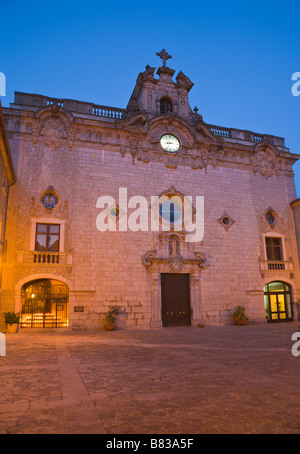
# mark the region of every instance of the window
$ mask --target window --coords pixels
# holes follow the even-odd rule
[[[272,226],[276,224],[276,220],[275,213],[269,210],[265,215],[265,218],[267,222],[270,226]]]
[[[160,113],[163,114],[170,112],[173,112],[173,107],[172,103],[169,99],[163,98],[160,101]]]
[[[110,214],[116,221],[119,217],[119,208],[117,207],[113,207],[110,211]]]
[[[281,238],[271,237],[267,237],[265,238],[266,244],[267,260],[275,260],[279,261],[283,260],[282,247]]]
[[[225,226],[229,226],[231,222],[229,217],[227,216],[223,216],[222,221],[222,222]]]
[[[59,252],[60,230],[60,225],[54,224],[46,224],[36,223],[36,233],[35,250],[38,251]]]
[[[227,232],[229,229],[235,222],[227,213],[228,212],[224,212],[224,214],[218,219],[217,220],[225,229]]]
[[[159,208],[159,212],[161,217],[167,222],[171,224],[173,224],[180,220],[182,216],[182,209],[180,205],[173,201],[169,200],[162,203]]]

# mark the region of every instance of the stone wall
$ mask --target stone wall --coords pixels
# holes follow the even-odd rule
[[[137,195],[145,197],[150,205],[151,198],[171,191],[181,196],[204,197],[204,236],[202,241],[192,245],[190,255],[183,258],[183,267],[177,272],[188,272],[191,277],[190,283],[194,306],[193,323],[203,318],[208,324],[217,325],[231,323],[231,314],[235,305],[244,305],[251,322],[265,323],[263,289],[265,284],[274,280],[282,280],[292,285],[295,301],[300,297],[299,265],[293,216],[289,203],[296,198],[292,168],[296,158],[284,146],[284,139],[278,138],[280,149],[275,146],[276,139],[263,138],[257,143],[252,142],[254,135],[243,133],[242,138],[236,133],[234,140],[228,136],[223,139],[213,134],[210,127],[203,122],[202,117],[186,109],[184,120],[175,115],[162,115],[154,112],[124,113],[124,119],[97,118],[89,113],[72,112],[54,102],[49,103],[17,94],[18,100],[25,98],[26,105],[5,110],[11,149],[18,176],[17,182],[12,188],[8,211],[6,236],[8,245],[2,280],[2,310],[20,310],[22,285],[34,279],[45,278],[61,280],[69,286],[69,325],[75,329],[98,327],[103,326],[103,315],[110,305],[120,305],[119,325],[128,329],[159,327],[159,321],[160,273],[166,269],[168,257],[163,255],[159,232],[145,231],[99,231],[95,223],[100,210],[96,206],[98,198],[105,195],[112,196],[118,204],[119,188],[127,188],[128,199]],[[35,229],[37,223],[60,224],[61,242],[57,262],[35,262]],[[267,264],[264,235],[275,235],[283,241],[284,269],[269,270]],[[172,133],[180,139],[181,149],[175,156],[164,152],[159,145],[159,138],[165,132]],[[41,203],[41,196],[50,189],[59,201],[54,209],[45,209]],[[276,224],[270,226],[264,216],[269,209],[276,215]],[[154,265],[143,263],[143,256],[153,250]]]

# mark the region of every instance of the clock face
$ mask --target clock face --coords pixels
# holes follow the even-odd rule
[[[161,137],[160,142],[161,145],[164,150],[171,153],[176,153],[180,148],[180,141],[175,136],[168,134],[166,134]]]

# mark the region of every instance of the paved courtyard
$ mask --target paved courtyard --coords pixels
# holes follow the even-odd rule
[[[0,358],[0,434],[13,433],[27,434],[68,433],[143,434],[260,433],[300,433],[300,358],[292,355],[292,334],[299,329],[299,322],[279,325],[259,325],[194,328],[172,328],[148,331],[127,331],[119,330],[114,332],[94,331],[80,332],[60,330],[23,330],[16,334],[6,334],[6,356]]]

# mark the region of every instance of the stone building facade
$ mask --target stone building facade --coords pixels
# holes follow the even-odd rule
[[[1,303],[1,294],[2,272],[2,265],[4,258],[6,250],[5,245],[5,232],[6,220],[8,205],[8,199],[9,191],[10,187],[14,184],[16,179],[10,149],[6,132],[5,123],[2,111],[2,106],[0,101],[0,188],[1,186],[0,195],[0,305]],[[0,325],[2,321],[2,319],[0,315]]]
[[[112,305],[120,306],[119,325],[128,328],[159,328],[172,325],[194,325],[203,320],[208,324],[218,325],[232,323],[231,316],[234,306],[243,305],[251,323],[262,323],[297,319],[297,303],[300,297],[300,272],[294,218],[290,204],[296,197],[292,166],[299,157],[286,148],[284,138],[206,124],[197,108],[191,109],[187,95],[194,84],[181,71],[174,77],[175,72],[165,64],[169,56],[164,51],[159,54],[164,64],[157,69],[148,66],[139,76],[126,109],[108,107],[74,100],[50,98],[46,96],[16,92],[14,103],[4,111],[10,146],[17,175],[17,183],[12,187],[8,210],[6,234],[7,250],[3,266],[1,311],[13,310],[22,312],[23,326],[69,326],[75,329],[103,327],[103,313]],[[191,240],[184,221],[186,203],[190,205],[192,221],[202,232],[197,241]],[[158,199],[159,203],[156,211],[151,208],[151,201]]]

